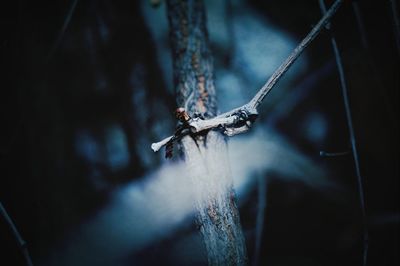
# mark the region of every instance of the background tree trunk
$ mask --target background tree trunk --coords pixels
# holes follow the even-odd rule
[[[235,201],[235,197],[228,159],[226,143],[221,133],[216,131],[209,131],[206,135],[194,137],[188,136],[182,139],[180,147],[188,167],[188,173],[192,181],[196,200],[197,216],[197,223],[203,237],[208,256],[209,265],[243,265],[247,262],[245,243],[240,223],[239,214]],[[208,42],[205,13],[203,1],[197,0],[180,1],[176,0],[168,0],[167,4],[170,29],[172,52],[174,63],[174,84],[176,91],[177,105],[186,109],[191,116],[198,115],[206,117],[211,117],[217,115],[216,94],[213,79],[213,64]]]

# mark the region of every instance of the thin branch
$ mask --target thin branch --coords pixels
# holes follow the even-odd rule
[[[31,266],[33,266],[33,264],[28,251],[26,242],[22,237],[16,227],[14,223],[4,207],[0,201],[0,210],[1,216],[3,216],[5,220],[13,234],[22,253],[26,262],[26,265]]]
[[[369,50],[369,45],[364,22],[362,16],[362,12],[361,14],[360,8],[357,1],[353,1],[352,4],[353,10],[356,20],[358,29],[360,34],[361,40],[362,45],[365,50]]]
[[[397,49],[400,56],[400,24],[399,13],[398,15],[399,10],[397,5],[396,0],[390,0],[392,14],[393,20],[393,29],[396,41]]]
[[[301,42],[293,51],[289,56],[278,68],[269,79],[251,100],[250,102],[243,106],[222,114],[217,117],[226,117],[231,115],[235,113],[241,109],[251,109],[249,110],[257,109],[258,106],[269,93],[282,76],[288,71],[290,67],[296,60],[301,54],[318,35],[324,28],[329,22],[340,6],[344,0],[336,0],[335,2],[326,13]]]
[[[393,125],[393,109],[394,109],[393,105],[389,99],[387,92],[388,90],[384,84],[382,80],[380,68],[377,64],[376,61],[372,55],[366,28],[365,25],[362,10],[361,12],[360,4],[356,1],[352,1],[352,6],[354,15],[355,15],[357,27],[359,32],[362,46],[365,51],[365,59],[370,68],[372,72],[371,76],[374,80],[379,88],[375,90],[382,94],[383,102],[382,106],[386,109],[388,116],[392,117],[391,122],[392,127]],[[393,13],[394,25],[396,18],[395,10],[391,10],[395,13]],[[400,46],[398,46],[399,50],[399,56],[400,54]]]
[[[366,266],[367,264],[368,246],[369,236],[367,224],[367,217],[366,212],[364,191],[363,184],[363,180],[361,174],[358,154],[355,135],[352,118],[351,110],[348,95],[348,90],[345,77],[344,70],[340,53],[337,44],[335,37],[332,34],[331,41],[332,47],[336,61],[341,85],[346,115],[353,157],[356,171],[358,188],[359,192],[359,201],[361,210],[363,225],[363,265]],[[322,13],[325,13],[326,11],[324,0],[319,0],[319,2]]]
[[[345,156],[351,153],[350,152],[350,151],[334,152],[332,152],[320,151],[319,155],[322,157],[336,157]]]
[[[190,133],[199,133],[199,132],[220,126],[224,127],[228,127],[232,125],[236,124],[239,118],[238,116],[232,116],[228,117],[217,117],[212,119],[204,120],[203,120],[199,118],[192,118],[188,124],[187,128],[190,129]],[[155,143],[152,144],[151,147],[154,152],[156,152],[171,141],[173,141],[181,137],[181,135],[177,136],[178,135],[175,135],[168,137],[159,142]]]
[[[192,133],[197,133],[201,131],[223,126],[225,135],[231,136],[245,132],[249,129],[251,124],[256,116],[258,115],[257,108],[263,100],[269,93],[282,76],[287,72],[290,67],[301,54],[324,28],[336,12],[344,0],[336,0],[335,2],[310,32],[293,51],[289,56],[273,74],[265,84],[249,102],[244,105],[210,119],[193,121],[189,123],[191,127],[195,129]],[[171,136],[161,141],[152,144],[152,148],[155,152],[168,143],[168,141],[173,139]],[[237,126],[237,123],[242,123],[246,122],[247,126]]]
[[[61,42],[63,38],[65,32],[71,20],[73,14],[75,10],[78,0],[72,0],[72,2],[64,21],[64,22],[56,40],[47,57],[46,61],[49,61],[57,49]]]
[[[284,62],[274,73],[267,82],[253,98],[250,102],[250,104],[253,108],[257,108],[262,101],[265,97],[265,96],[269,94],[273,87],[276,83],[295,61],[305,49],[315,38],[329,21],[339,8],[343,1],[341,0],[336,0],[335,2],[318,23],[302,41],[295,49],[292,53]]]

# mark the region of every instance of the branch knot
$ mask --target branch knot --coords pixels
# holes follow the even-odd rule
[[[184,108],[180,107],[175,111],[175,116],[180,122],[173,136],[171,136],[159,142],[151,144],[151,147],[155,153],[157,151],[163,146],[167,145],[167,146],[171,152],[172,143],[177,140],[178,140],[187,135],[197,135],[199,134],[215,128],[221,129],[224,134],[228,136],[232,136],[248,131],[258,115],[256,108],[251,108],[247,105],[244,106],[210,119],[205,119],[202,114],[196,113],[191,117]],[[171,154],[169,151],[167,155]]]

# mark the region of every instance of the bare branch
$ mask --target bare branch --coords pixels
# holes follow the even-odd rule
[[[301,54],[323,29],[327,25],[344,0],[336,0],[335,2],[310,32],[293,51],[289,56],[273,74],[265,84],[247,104],[212,118],[206,120],[198,119],[194,119],[189,123],[192,133],[198,133],[202,131],[220,127],[224,128],[223,132],[228,136],[231,136],[245,132],[250,128],[250,125],[258,114],[257,109],[259,105],[268,94],[283,75]],[[152,149],[156,152],[170,141],[174,141],[174,136],[171,136],[151,145]],[[238,123],[243,124],[244,121],[247,125],[238,125]]]
[[[393,29],[396,40],[397,48],[400,56],[400,21],[398,13],[398,9],[397,4],[395,0],[390,0],[391,6],[392,15],[393,21]]]
[[[78,0],[73,0],[66,16],[64,22],[56,40],[52,48],[48,54],[46,60],[47,61],[49,61],[54,54],[58,47],[60,45],[66,30],[70,22],[75,10]]]
[[[169,136],[171,137],[168,137],[159,142],[155,143],[152,143],[151,148],[154,152],[157,152],[158,151],[169,142],[175,137],[173,136]]]
[[[363,266],[367,266],[367,260],[369,244],[369,236],[365,203],[365,200],[362,175],[361,175],[359,159],[357,148],[354,128],[353,126],[351,110],[349,101],[347,84],[345,75],[341,56],[335,37],[331,34],[331,43],[337,66],[340,82],[346,115],[347,121],[354,164],[356,172],[358,188],[360,205],[362,217],[363,227]],[[326,11],[324,0],[319,0],[319,3],[321,11],[324,14]]]
[[[331,7],[325,14],[318,23],[294,50],[290,55],[274,73],[266,83],[253,98],[249,104],[252,108],[257,108],[262,101],[269,93],[277,82],[295,61],[305,49],[315,38],[321,31],[330,20],[336,12],[340,6],[343,0],[336,0],[334,4]]]
[[[0,210],[1,216],[3,216],[10,229],[12,232],[23,255],[27,266],[32,266],[33,264],[29,254],[26,243],[20,234],[11,218],[4,207],[0,201]]]

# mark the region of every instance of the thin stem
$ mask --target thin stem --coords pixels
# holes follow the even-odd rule
[[[0,201],[0,210],[1,216],[3,216],[5,220],[13,234],[22,253],[26,262],[26,265],[31,266],[33,266],[33,264],[28,251],[26,242],[22,237],[16,227],[14,223],[4,207]]]
[[[71,20],[73,14],[75,10],[78,0],[72,0],[72,2],[64,21],[64,22],[56,40],[54,44],[47,57],[47,60],[45,61],[49,61],[57,49],[61,42],[65,32]]]
[[[400,56],[400,21],[398,11],[399,13],[397,5],[396,0],[390,0],[392,14],[393,20],[393,28],[397,46],[398,52]]]
[[[369,235],[368,231],[364,192],[362,175],[361,174],[358,154],[355,135],[352,118],[351,110],[348,95],[348,90],[345,77],[344,70],[340,53],[337,44],[336,40],[332,34],[331,41],[332,47],[337,65],[340,81],[344,103],[346,114],[348,128],[349,132],[352,151],[357,178],[357,182],[359,194],[359,201],[360,205],[363,224],[363,265],[366,266],[367,264],[368,247]],[[322,13],[325,13],[326,11],[324,0],[319,0],[319,2]]]
[[[344,0],[336,0],[334,4],[331,7],[324,15],[318,23],[296,48],[277,70],[276,70],[270,78],[265,84],[253,98],[250,102],[250,106],[256,109],[265,97],[272,89],[277,82],[307,47],[315,38],[321,31],[330,20],[336,12]]]
[[[349,151],[337,152],[330,152],[320,151],[320,156],[323,157],[337,157],[344,156],[350,154],[350,152]]]
[[[365,59],[371,69],[372,73],[372,77],[376,83],[379,87],[379,91],[382,95],[384,103],[383,105],[386,109],[389,116],[392,116],[393,107],[391,103],[388,99],[387,90],[383,84],[379,69],[375,66],[377,65],[374,59],[371,55],[371,48],[369,44],[367,33],[363,17],[358,1],[352,1],[352,6],[354,14],[356,19],[357,25],[358,30],[360,34],[361,42],[362,46],[366,53]]]
[[[360,33],[361,41],[362,45],[364,49],[369,50],[369,46],[366,32],[365,27],[360,9],[358,4],[357,1],[353,1],[352,4],[353,9],[355,17],[357,22],[357,26]]]

